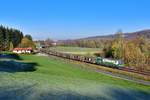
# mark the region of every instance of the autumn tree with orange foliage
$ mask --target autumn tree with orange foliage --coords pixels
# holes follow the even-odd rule
[[[141,36],[139,37],[138,37],[132,40],[127,41],[125,44],[125,50],[124,59],[125,57],[124,61],[128,66],[133,67],[140,70],[150,70],[150,62],[149,64],[150,60],[150,56],[149,51],[150,49],[149,44],[150,46],[149,42],[145,37]]]
[[[149,70],[150,72],[150,42],[146,37],[140,36],[137,37],[133,39],[125,39],[123,33],[120,31],[118,31],[116,35],[116,38],[110,43],[112,44],[108,46],[102,51],[106,54],[105,55],[105,57],[110,57],[124,61],[126,67],[127,66],[140,70]],[[106,55],[110,55],[108,56],[106,56]]]
[[[21,41],[20,45],[18,46],[24,48],[30,47],[35,48],[35,45],[33,41],[28,39],[29,38],[24,37]]]

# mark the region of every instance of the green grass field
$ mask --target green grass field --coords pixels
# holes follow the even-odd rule
[[[62,52],[75,54],[84,55],[94,56],[94,53],[100,53],[101,51],[101,49],[99,48],[89,48],[75,47],[67,47],[60,46],[56,47],[52,47],[49,49],[56,51]]]
[[[0,69],[0,100],[137,100],[147,100],[150,96],[150,86],[146,86],[123,80],[104,75],[82,67],[82,65],[74,64],[62,60],[58,58],[50,57],[52,58],[42,56],[32,55],[22,55],[20,61],[23,62],[27,62],[34,63],[33,67],[36,67],[36,71],[30,71],[22,72],[15,70],[14,72],[10,72],[3,70]],[[19,65],[17,64],[13,64],[11,63],[10,67],[14,67]],[[3,62],[1,62],[0,64],[1,66]]]

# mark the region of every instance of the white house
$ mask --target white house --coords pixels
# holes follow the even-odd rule
[[[15,53],[21,54],[24,53],[32,53],[33,51],[34,50],[30,47],[28,48],[14,48],[13,51]]]

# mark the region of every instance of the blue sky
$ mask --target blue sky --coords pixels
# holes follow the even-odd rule
[[[50,37],[48,38],[59,39],[69,39],[86,37],[93,36],[101,35],[114,34],[117,30],[121,29],[125,32],[129,32],[136,31],[144,29],[149,29],[150,27],[150,0],[0,0],[0,24],[20,29],[26,34],[31,34],[34,38],[35,39],[44,39]]]

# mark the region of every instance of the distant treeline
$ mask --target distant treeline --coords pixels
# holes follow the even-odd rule
[[[16,47],[33,47],[34,45],[32,41],[32,37],[30,35],[26,35],[24,36],[22,32],[20,30],[11,28],[5,27],[1,25],[0,28],[0,51],[6,51],[11,50]]]
[[[112,40],[100,39],[91,40],[93,39],[89,40],[90,39],[81,39],[79,40],[69,40],[59,41],[57,44],[57,45],[64,46],[80,47],[94,48],[103,48],[105,44],[106,44],[110,41]]]
[[[47,40],[38,40],[33,42],[36,44],[37,48],[46,48],[54,46],[56,46],[55,42],[51,39],[49,38],[45,39]]]

